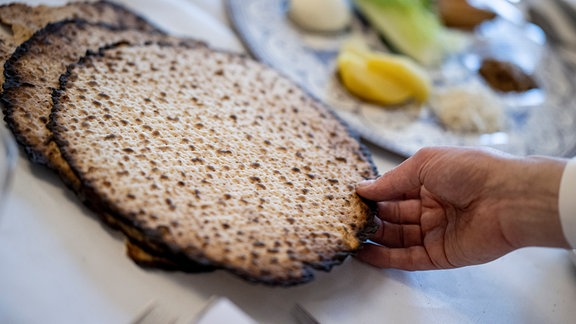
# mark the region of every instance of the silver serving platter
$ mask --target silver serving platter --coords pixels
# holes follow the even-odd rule
[[[475,146],[487,146],[521,156],[535,154],[557,156],[573,156],[576,152],[576,98],[574,94],[575,84],[572,68],[564,63],[547,44],[543,32],[534,25],[498,19],[484,24],[474,32],[466,35],[469,44],[465,50],[447,58],[440,68],[429,69],[435,88],[470,82],[483,82],[476,72],[482,57],[492,57],[513,62],[532,74],[540,88],[522,93],[499,93],[506,117],[504,130],[494,133],[467,133],[450,131],[439,123],[427,105],[408,104],[394,109],[382,107],[359,100],[347,92],[341,85],[336,75],[335,58],[342,43],[352,35],[363,37],[371,46],[385,50],[385,46],[375,31],[359,18],[355,17],[351,27],[342,33],[328,34],[311,33],[298,28],[287,16],[288,0],[226,0],[227,11],[233,26],[250,53],[257,59],[281,72],[331,108],[365,139],[383,148],[404,156],[410,156],[422,147],[440,145]]]

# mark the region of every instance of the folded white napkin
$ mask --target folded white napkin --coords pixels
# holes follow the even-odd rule
[[[192,322],[196,324],[216,324],[225,323],[248,324],[256,324],[256,321],[247,315],[247,314],[231,301],[225,297],[213,296],[209,301],[198,317]]]

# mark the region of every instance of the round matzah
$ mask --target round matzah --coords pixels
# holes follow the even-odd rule
[[[130,224],[151,242],[162,245],[172,252],[173,259],[185,258],[227,269],[247,279],[272,284],[287,285],[304,282],[312,278],[312,268],[328,270],[361,244],[360,238],[373,215],[372,209],[355,194],[355,183],[375,176],[374,165],[359,142],[335,116],[275,71],[243,56],[196,47],[150,45],[107,49],[99,56],[89,56],[70,70],[55,101],[51,127],[63,155],[85,187],[85,192],[111,214]]]

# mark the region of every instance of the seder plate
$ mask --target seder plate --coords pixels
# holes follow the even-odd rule
[[[572,96],[575,81],[569,77],[569,69],[549,47],[542,31],[534,25],[523,22],[519,24],[500,19],[484,24],[474,32],[464,35],[468,44],[465,50],[447,58],[440,68],[429,70],[436,88],[471,82],[483,82],[477,72],[481,57],[490,57],[514,62],[532,75],[541,88],[523,93],[499,93],[505,114],[505,127],[498,133],[466,133],[447,130],[436,119],[427,105],[419,106],[410,103],[395,109],[385,108],[356,99],[342,87],[336,75],[335,60],[340,44],[352,35],[358,35],[375,47],[386,49],[378,35],[358,17],[354,17],[351,28],[343,32],[334,34],[322,34],[305,32],[287,18],[288,0],[225,0],[231,22],[248,50],[256,58],[282,72],[331,108],[365,139],[383,148],[404,156],[410,156],[422,147],[437,145],[488,146],[518,155],[537,154],[559,156],[569,156],[576,153],[576,97]]]

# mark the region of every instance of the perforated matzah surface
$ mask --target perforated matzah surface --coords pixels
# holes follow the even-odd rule
[[[354,185],[363,179],[376,176],[373,165],[359,143],[342,123],[323,107],[275,71],[242,56],[214,51],[204,47],[191,48],[150,45],[132,47],[124,46],[107,50],[103,56],[91,56],[71,70],[54,107],[51,127],[61,151],[84,185],[110,214],[130,222],[153,242],[165,244],[174,254],[227,269],[247,279],[266,283],[286,285],[303,282],[312,279],[312,268],[328,269],[359,247],[361,234],[372,215],[370,208],[355,194]]]

